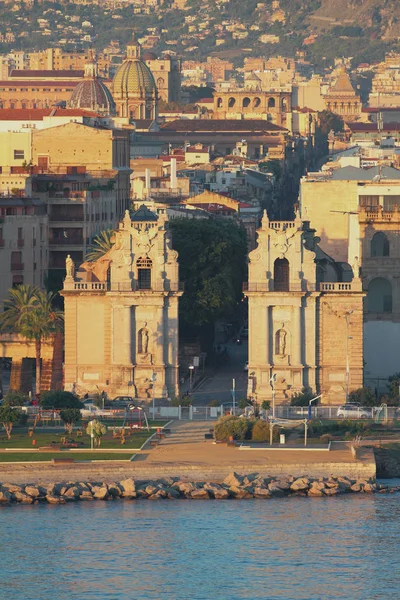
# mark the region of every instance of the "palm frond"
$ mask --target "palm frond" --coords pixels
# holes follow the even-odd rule
[[[97,260],[106,254],[112,247],[114,243],[114,237],[115,233],[113,229],[108,229],[100,232],[94,239],[92,245],[90,249],[87,253],[85,259],[86,261],[93,262]]]

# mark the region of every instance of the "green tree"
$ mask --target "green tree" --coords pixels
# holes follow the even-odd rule
[[[88,423],[88,425],[86,429],[86,433],[91,436],[93,435],[94,443],[94,447],[99,448],[101,444],[101,440],[102,436],[106,433],[107,429],[106,425],[97,420],[93,420]]]
[[[235,315],[242,297],[242,283],[246,278],[247,240],[245,230],[235,222],[219,220],[198,220],[176,219],[169,224],[172,234],[172,243],[179,255],[180,277],[185,286],[185,292],[180,302],[180,315],[181,331],[191,335],[202,335],[210,340],[213,335],[214,323],[218,318],[231,319]]]
[[[100,232],[94,239],[90,249],[87,253],[85,257],[86,261],[93,262],[97,260],[106,254],[112,247],[114,243],[114,230],[108,229]]]
[[[375,394],[370,387],[363,387],[353,391],[349,393],[348,403],[357,402],[361,404],[361,406],[367,406],[371,407],[376,406],[377,402]]]
[[[36,373],[36,394],[40,394],[41,364],[41,348],[43,340],[47,339],[62,329],[63,321],[63,312],[53,307],[54,294],[43,291],[35,286],[27,285],[21,285],[9,290],[9,296],[4,303],[4,311],[0,316],[0,330],[4,332],[16,333],[29,340],[35,342]]]
[[[65,428],[69,434],[72,434],[73,429],[74,425],[80,421],[81,417],[81,413],[79,408],[68,408],[60,410],[60,417],[64,424]]]
[[[7,439],[11,439],[11,434],[13,427],[13,425],[19,422],[21,415],[21,411],[8,405],[0,406],[0,422],[3,426],[7,435]]]
[[[389,384],[389,390],[390,402],[391,404],[395,403],[396,405],[399,403],[400,397],[400,373],[398,372],[392,375],[388,378]]]
[[[344,124],[343,119],[339,116],[329,111],[325,110],[318,113],[319,122],[319,126],[322,134],[328,134],[332,129],[335,133],[343,131]]]
[[[290,402],[291,406],[308,406],[309,402],[314,396],[313,392],[309,389],[303,388],[301,392],[299,394],[298,392],[294,393],[292,397]]]
[[[79,409],[83,407],[82,403],[77,396],[70,392],[69,391],[58,391],[51,391],[45,392],[41,395],[40,404],[42,408],[47,409]]]
[[[17,407],[24,406],[26,402],[28,397],[27,396],[24,392],[13,390],[10,389],[6,394],[4,398],[4,405],[12,406],[13,407]]]

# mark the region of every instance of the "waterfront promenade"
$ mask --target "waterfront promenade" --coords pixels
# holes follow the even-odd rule
[[[190,481],[221,481],[232,471],[244,474],[256,472],[264,476],[273,476],[286,475],[319,477],[340,476],[367,479],[376,477],[376,467],[373,451],[366,448],[358,449],[356,458],[352,454],[349,443],[334,443],[329,451],[298,446],[292,449],[272,449],[242,450],[238,447],[230,447],[225,444],[215,444],[210,440],[204,440],[204,434],[210,429],[210,422],[185,422],[179,421],[170,424],[171,434],[155,447],[149,445],[136,454],[131,462],[112,461],[53,465],[41,463],[10,464],[4,463],[0,466],[0,481],[7,481],[15,483],[65,481],[72,480],[119,480],[125,477],[133,477],[139,480],[158,479],[164,477],[176,477]]]

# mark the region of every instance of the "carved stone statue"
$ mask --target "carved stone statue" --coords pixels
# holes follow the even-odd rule
[[[149,350],[149,333],[146,327],[144,327],[139,331],[138,338],[138,350],[139,354],[147,354]]]
[[[357,255],[354,259],[353,265],[352,266],[353,274],[354,278],[360,278],[361,274],[361,264],[358,256]]]
[[[69,253],[66,258],[66,277],[73,278],[74,276],[75,266],[74,262],[70,256]]]
[[[285,356],[286,352],[286,344],[287,332],[282,328],[277,331],[276,336],[276,354],[280,355],[281,356]]]

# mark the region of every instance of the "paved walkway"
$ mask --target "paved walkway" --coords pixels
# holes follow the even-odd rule
[[[171,434],[162,440],[161,445],[166,446],[164,445],[193,444],[203,443],[205,439],[204,435],[210,431],[210,429],[213,425],[213,421],[175,421],[170,424]]]

